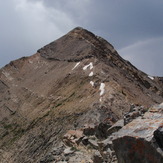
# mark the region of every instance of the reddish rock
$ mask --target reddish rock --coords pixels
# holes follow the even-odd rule
[[[76,145],[74,144],[79,144],[83,137],[83,131],[81,130],[70,130],[64,135],[63,140],[63,141],[66,145],[71,146]]]
[[[119,138],[113,141],[114,145],[114,150],[115,148],[116,153],[119,163],[162,163],[163,161],[163,155],[160,154],[155,147],[153,147],[151,143],[145,140],[145,139],[128,136],[124,136],[124,137]]]

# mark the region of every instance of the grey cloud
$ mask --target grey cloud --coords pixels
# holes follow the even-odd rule
[[[79,0],[73,1],[72,0],[68,1],[65,0],[57,1],[44,0],[44,2],[47,6],[57,8],[60,10],[64,11],[71,16],[74,21],[78,24],[87,28],[104,37],[110,41],[116,44],[117,47],[120,48],[141,39],[145,39],[158,36],[163,35],[163,21],[161,17],[163,14],[163,1],[161,0],[152,1],[146,0],[136,0],[138,1],[124,0],[125,1],[119,0],[114,1],[112,0],[103,0],[103,2],[96,0],[87,0],[83,1],[82,5],[76,5],[74,2],[82,1]]]
[[[0,18],[3,22],[0,27],[1,34],[0,43],[1,58],[0,59],[0,66],[3,65],[12,60],[20,57],[34,54],[39,48],[59,37],[60,37],[66,32],[64,31],[68,31],[75,26],[70,18],[66,16],[66,14],[59,10],[52,9],[50,10],[43,5],[40,1],[31,2],[24,0],[18,1],[20,0],[13,0],[11,4],[9,1],[1,2],[0,9],[2,14],[0,14]]]
[[[129,46],[119,50],[119,52],[126,60],[130,60],[136,67],[144,71],[150,75],[163,76],[163,63],[162,65],[163,57],[163,48],[162,44],[163,40],[163,37],[160,38],[150,39],[149,40],[141,41]]]
[[[161,65],[157,66],[162,55],[162,50],[161,41],[157,38],[163,37],[163,21],[162,17],[163,13],[163,0],[157,0],[153,1],[145,0],[139,0],[135,1],[127,0],[103,0],[102,2],[98,0],[54,0],[56,1],[48,0],[7,0],[0,2],[0,10],[2,14],[0,14],[0,19],[5,20],[3,24],[0,28],[0,31],[3,31],[0,41],[0,50],[1,52],[0,65],[4,65],[4,62],[21,56],[33,54],[38,48],[56,39],[76,26],[81,26],[103,37],[113,44],[120,54],[125,57],[130,54],[129,60],[133,63],[139,66],[141,70],[153,74],[162,75],[163,68]],[[158,48],[152,48],[151,43],[139,45],[138,42],[145,42],[148,40],[157,40],[157,46],[155,42],[151,42]],[[148,53],[148,58],[149,62],[143,63],[141,62],[147,54],[145,53],[147,48],[151,50]],[[20,5],[23,1],[25,5],[23,9],[23,6],[15,9],[16,5]],[[136,44],[140,46],[133,48]],[[9,56],[4,56],[4,54]]]

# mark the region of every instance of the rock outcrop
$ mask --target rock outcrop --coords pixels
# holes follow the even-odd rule
[[[159,163],[163,162],[163,154],[162,145],[163,141],[162,136],[163,114],[163,108],[162,103],[161,105],[150,108],[143,116],[133,120],[133,121],[125,126],[117,133],[115,133],[116,137],[113,141],[114,149],[116,153],[119,162],[122,163],[136,163],[138,162],[143,163],[147,162],[150,163],[155,162]]]
[[[156,105],[152,107],[148,110],[142,112],[141,116],[129,120],[131,122],[125,125],[124,120],[125,118],[118,121],[108,129],[108,133],[106,133],[102,140],[97,136],[95,131],[98,126],[90,126],[86,125],[79,130],[70,130],[65,134],[63,138],[63,142],[67,147],[67,149],[74,149],[77,151],[73,151],[73,157],[77,159],[82,159],[80,158],[84,155],[88,158],[83,161],[96,163],[101,162],[106,162],[111,163],[115,162],[124,163],[138,162],[142,163],[149,162],[156,162],[161,163],[163,160],[162,139],[163,109],[162,104],[161,104],[156,106]],[[137,108],[144,108],[141,106],[135,106],[131,105],[130,114],[131,112],[135,113],[136,110],[141,111]],[[75,152],[80,150],[81,156]],[[89,151],[88,153],[85,151]]]

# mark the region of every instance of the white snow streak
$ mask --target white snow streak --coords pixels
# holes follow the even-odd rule
[[[91,76],[89,77],[93,76],[93,72],[90,72],[89,76]]]
[[[93,63],[91,61],[89,64],[83,67],[83,70],[87,70],[88,67],[90,67],[90,70],[93,69]]]
[[[93,87],[94,86],[94,82],[92,81],[90,81],[90,83]]]
[[[148,74],[148,77],[152,80],[154,80],[154,77],[153,76],[149,76]]]
[[[77,64],[73,67],[72,71],[73,70],[81,63],[80,62],[76,63]]]
[[[101,83],[100,86],[99,90],[101,91],[100,94],[101,97],[104,93],[105,89],[103,88],[105,88],[105,84],[103,83]]]

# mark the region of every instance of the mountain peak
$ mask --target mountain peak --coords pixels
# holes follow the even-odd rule
[[[76,33],[87,32],[87,30],[81,27],[76,27],[69,32],[70,33]]]
[[[47,58],[45,59],[68,61],[79,61],[85,58],[89,58],[95,56],[103,55],[107,53],[114,52],[115,52],[114,48],[112,45],[102,38],[95,35],[89,31],[81,27],[76,27],[65,35],[63,36],[57,40],[49,44],[38,50],[42,57]]]
[[[68,35],[70,35],[74,37],[84,38],[87,39],[89,37],[91,37],[91,39],[98,39],[95,37],[98,37],[91,32],[89,31],[88,30],[81,27],[77,27],[75,28],[69,32],[68,31]]]
[[[163,95],[163,89],[162,78],[151,77],[137,69],[127,61],[120,57],[112,45],[105,40],[80,27],[77,27],[62,37],[40,49],[36,54],[29,57],[24,57],[10,63],[0,70],[0,162],[5,163],[40,162],[44,163],[65,160],[69,162],[98,162],[90,158],[100,158],[100,162],[109,162],[116,159],[115,152],[120,161],[129,160],[128,162],[134,162],[128,159],[132,153],[138,153],[143,150],[146,153],[140,155],[136,161],[145,158],[150,160],[153,152],[156,159],[151,162],[157,162],[160,158],[157,151],[162,149],[154,148],[153,144],[149,145],[149,141],[154,131],[157,143],[163,140],[159,136],[160,130],[155,130],[158,126],[162,124],[163,110],[158,108],[162,107]],[[150,109],[150,112],[145,113],[151,105],[161,103],[155,108]],[[131,149],[136,144],[143,149],[136,148]],[[121,127],[121,131],[117,132]],[[131,133],[133,137],[131,140]],[[95,156],[96,152],[98,157]],[[137,155],[132,158],[139,156]],[[128,158],[126,152],[128,153]]]

